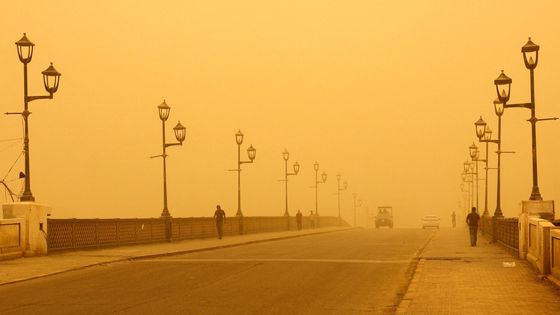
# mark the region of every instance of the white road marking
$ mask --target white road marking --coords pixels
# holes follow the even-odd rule
[[[342,263],[365,264],[405,264],[410,263],[413,259],[403,260],[372,260],[350,259],[295,259],[285,258],[287,259],[280,258],[276,259],[272,258],[252,258],[230,259],[192,259],[186,258],[182,259],[164,258],[158,259],[145,259],[137,260],[137,262],[159,263],[168,262],[185,262],[190,263],[213,262],[225,262],[223,263],[232,262],[300,262],[323,263]]]

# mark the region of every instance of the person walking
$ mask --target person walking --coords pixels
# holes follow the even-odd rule
[[[452,222],[452,227],[455,228],[456,226],[456,216],[455,211],[453,211],[451,216]]]
[[[310,216],[309,216],[311,228],[315,228],[315,217],[313,211],[311,211],[310,214]]]
[[[226,217],[225,211],[221,209],[220,204],[215,207],[217,208],[214,214],[214,219],[215,219],[218,236],[218,239],[222,239],[223,235],[223,227]]]
[[[476,211],[476,207],[472,207],[472,210],[466,218],[466,223],[468,224],[469,228],[471,244],[471,246],[476,246],[477,240],[477,235],[478,225],[480,218],[480,217]]]
[[[298,210],[298,212],[296,214],[296,218],[297,228],[298,230],[302,230],[302,214],[300,210]]]

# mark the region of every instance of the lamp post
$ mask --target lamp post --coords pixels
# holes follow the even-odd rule
[[[464,168],[463,177],[463,181],[469,183],[470,183],[469,193],[470,197],[470,207],[474,207],[474,186],[473,188],[474,182],[474,172],[472,172],[473,167],[471,163],[467,160],[463,163]]]
[[[240,179],[241,165],[247,163],[253,163],[256,156],[256,150],[251,144],[247,151],[249,161],[241,161],[241,145],[243,142],[244,137],[243,133],[239,130],[235,135],[236,142],[238,146],[238,166],[236,170],[238,174],[238,207],[237,211],[236,216],[243,217],[243,214],[241,208],[241,181]],[[243,234],[242,227],[242,220],[240,220],[240,234]]]
[[[479,161],[483,161],[485,164],[485,186],[484,205],[484,209],[483,216],[489,216],[488,205],[488,172],[489,144],[491,137],[492,130],[487,126],[485,121],[480,117],[478,121],[475,122],[475,128],[476,134],[480,142],[484,142],[486,144],[485,155],[485,159],[479,159]]]
[[[531,117],[527,120],[531,123],[532,155],[532,190],[529,200],[542,200],[542,198],[538,184],[537,157],[536,130],[536,124],[538,121],[551,120],[555,120],[559,118],[546,118],[542,119],[536,118],[536,111],[534,85],[534,70],[538,63],[538,59],[539,45],[534,44],[529,37],[528,41],[521,49],[525,66],[530,71],[530,103],[507,104],[510,98],[510,95],[512,79],[505,75],[503,70],[494,83],[499,101],[502,103],[504,108],[514,108],[514,107],[531,109]]]
[[[346,181],[343,182],[343,186],[341,188],[341,175],[339,174],[337,174],[337,187],[338,205],[338,213],[339,225],[341,224],[341,220],[340,201],[340,192],[346,190],[348,185]]]
[[[300,167],[299,163],[296,161],[293,165],[293,173],[288,172],[288,167],[289,153],[286,148],[282,154],[285,164],[285,177],[283,181],[285,182],[285,209],[284,216],[289,218],[288,201],[288,176],[297,175],[299,171]]]
[[[354,213],[354,228],[357,225],[356,220],[356,209],[362,205],[362,200],[360,199],[357,200],[357,194],[355,193],[353,193],[353,197]]]
[[[319,165],[316,161],[313,166],[315,171],[315,187],[314,185],[315,191],[315,214],[318,220],[319,220],[318,206],[318,185],[326,182],[327,178],[327,174],[323,171],[321,175],[321,181],[318,180],[318,177]]]
[[[473,142],[471,146],[469,148],[469,154],[474,165],[474,179],[475,183],[476,201],[476,206],[478,212],[479,210],[479,188],[478,184],[479,180],[478,176],[479,174],[478,168],[479,154],[478,148]]]
[[[186,128],[180,124],[180,120],[177,124],[173,129],[176,139],[179,142],[173,143],[166,143],[165,128],[165,123],[169,116],[170,112],[170,108],[164,100],[158,107],[159,118],[162,122],[162,154],[150,157],[152,158],[161,157],[163,158],[163,209],[161,214],[161,218],[165,220],[166,236],[167,241],[171,241],[172,237],[172,224],[171,215],[168,209],[167,200],[167,187],[166,164],[166,160],[167,156],[166,152],[166,148],[172,146],[181,145],[185,139],[186,135]]]
[[[170,213],[168,209],[167,198],[167,187],[166,164],[166,160],[167,156],[166,151],[167,147],[181,145],[185,139],[186,135],[186,128],[180,124],[180,120],[177,124],[173,129],[175,137],[178,142],[174,143],[166,143],[165,121],[169,118],[170,111],[170,107],[167,105],[165,99],[158,107],[159,117],[162,122],[162,154],[150,157],[152,158],[161,157],[163,158],[163,209],[161,215],[162,218],[169,218],[171,217]]]
[[[50,95],[32,96],[28,96],[28,85],[27,64],[32,60],[34,45],[26,36],[25,32],[23,37],[18,41],[16,43],[19,60],[23,63],[24,71],[24,108],[23,112],[7,112],[6,115],[11,115],[13,114],[22,115],[24,122],[24,142],[25,170],[25,182],[24,191],[19,201],[36,201],[31,191],[31,184],[29,144],[29,125],[28,120],[31,113],[28,108],[28,103],[35,100],[42,99],[52,99],[54,93],[58,90],[59,82],[61,74],[55,69],[52,63],[50,65],[46,70],[42,71],[44,87],[49,94]]]

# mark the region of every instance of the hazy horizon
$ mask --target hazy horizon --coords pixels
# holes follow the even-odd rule
[[[129,1],[83,3],[71,1],[46,2],[34,1],[5,3],[1,22],[0,55],[5,73],[0,79],[4,94],[0,112],[22,111],[23,70],[14,44],[25,33],[35,45],[33,59],[28,66],[30,95],[44,95],[41,73],[51,61],[63,77],[54,99],[30,102],[30,142],[32,191],[37,202],[52,205],[55,218],[159,217],[162,209],[162,160],[148,158],[161,153],[161,126],[156,107],[165,99],[172,109],[167,125],[167,140],[174,140],[172,129],[179,119],[188,130],[184,145],[168,148],[168,206],[173,217],[210,216],[219,203],[230,217],[237,211],[236,173],[237,153],[235,134],[239,129],[245,134],[241,157],[251,143],[257,150],[255,163],[242,165],[242,209],[245,216],[284,214],[283,149],[290,151],[289,168],[297,160],[301,166],[300,174],[289,178],[290,215],[301,209],[306,216],[315,206],[313,162],[329,175],[326,183],[319,186],[319,214],[337,216],[336,173],[348,182],[348,190],[341,193],[342,217],[353,223],[353,192],[365,203],[358,214],[363,215],[366,204],[373,212],[378,206],[393,205],[397,226],[417,226],[422,215],[436,214],[447,222],[452,211],[464,211],[460,174],[470,146],[476,140],[474,123],[481,115],[497,135],[497,122],[491,102],[496,98],[493,82],[502,69],[513,79],[511,101],[529,102],[529,74],[523,64],[521,49],[528,37],[541,46],[539,64],[535,72],[536,109],[538,118],[559,116],[559,89],[554,87],[560,66],[560,44],[556,2],[492,1],[444,2],[440,1],[362,2],[287,1],[272,3],[251,0],[238,3],[219,1],[171,1],[164,3]],[[528,199],[531,191],[530,111],[524,109],[507,109],[502,120],[502,149],[517,152],[502,156],[502,209],[506,217],[518,214],[520,201]],[[542,122],[537,127],[539,186],[545,200],[557,200],[560,194],[558,122]],[[21,151],[21,140],[4,141],[23,137],[20,117],[0,115],[0,174],[3,178]],[[495,207],[495,171],[489,171],[488,208],[492,214]],[[14,180],[23,168],[22,157],[5,180]],[[490,167],[496,166],[495,146],[490,145]],[[483,181],[479,184],[481,212],[484,205]],[[11,182],[13,190],[20,192],[22,180]]]

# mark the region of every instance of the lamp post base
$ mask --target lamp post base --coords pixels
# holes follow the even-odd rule
[[[534,201],[539,201],[543,200],[543,199],[540,193],[539,187],[535,186],[533,186],[530,198],[529,199],[529,200]]]

